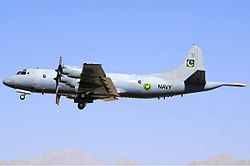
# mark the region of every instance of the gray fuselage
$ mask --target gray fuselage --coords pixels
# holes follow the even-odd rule
[[[111,78],[120,97],[143,98],[154,98],[167,97],[175,95],[180,95],[188,93],[209,90],[220,86],[220,84],[212,83],[212,86],[200,85],[201,86],[193,85],[185,85],[184,81],[172,80],[168,80],[156,77],[149,75],[121,74],[107,73],[107,77]],[[56,71],[47,69],[27,69],[25,74],[18,74],[11,77],[5,80],[5,84],[13,88],[18,89],[24,90],[37,93],[43,93],[54,94],[56,90],[56,82],[54,78],[56,77]],[[78,84],[80,79],[71,78],[71,84],[69,85],[62,83],[59,84],[59,94],[76,97],[78,90]],[[144,87],[148,85],[150,87]]]

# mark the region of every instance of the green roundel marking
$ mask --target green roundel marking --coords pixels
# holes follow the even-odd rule
[[[151,84],[147,83],[145,83],[143,87],[146,91],[147,91],[151,90],[152,86]]]

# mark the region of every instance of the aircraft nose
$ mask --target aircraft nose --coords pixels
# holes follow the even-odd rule
[[[5,79],[3,82],[3,84],[7,86],[12,87],[14,86],[14,82],[13,79],[7,78],[9,79]]]

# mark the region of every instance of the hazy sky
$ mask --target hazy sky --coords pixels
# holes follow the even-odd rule
[[[102,63],[105,72],[124,73],[150,73],[170,70],[180,65],[194,42],[203,49],[208,81],[221,81],[250,83],[249,71],[250,53],[250,1],[166,1],[130,1],[126,0],[122,1],[49,1],[11,1],[0,1],[0,52],[1,80],[14,74],[22,68],[57,68],[59,56],[63,56],[65,63],[71,65],[81,65],[86,62]],[[108,102],[98,101],[93,104],[89,104],[84,112],[79,112],[73,101],[63,98],[58,108],[55,103],[55,96],[35,94],[26,97],[26,101],[19,101],[19,95],[14,90],[6,87],[2,84],[0,88],[1,107],[0,112],[0,159],[25,159],[57,148],[72,147],[80,148],[98,158],[111,163],[124,156],[142,163],[149,163],[153,164],[162,163],[187,163],[196,159],[205,159],[220,153],[228,153],[240,158],[250,158],[250,88],[231,88],[227,87],[208,92],[175,97],[164,100],[146,100],[122,99],[116,102]]]

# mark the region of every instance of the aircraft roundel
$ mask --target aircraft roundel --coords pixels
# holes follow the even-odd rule
[[[148,91],[152,89],[152,85],[149,83],[145,83],[143,87],[146,91]]]

